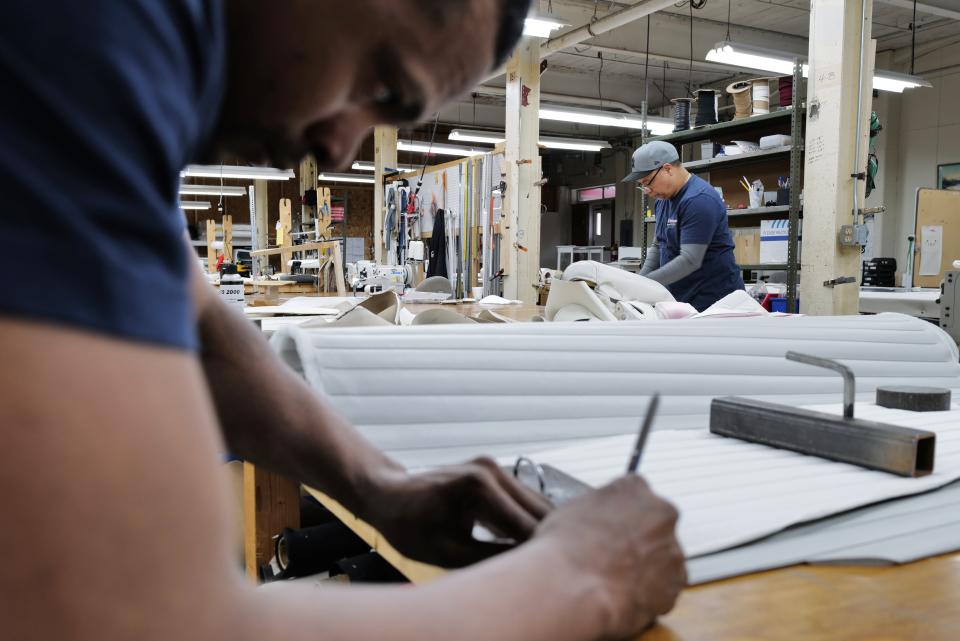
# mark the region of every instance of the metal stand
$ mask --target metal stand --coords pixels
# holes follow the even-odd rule
[[[802,93],[802,63],[798,60],[794,62],[793,80],[791,126],[790,184],[789,234],[787,264],[787,313],[798,313],[797,299],[800,207],[800,194],[802,186],[800,179],[804,151],[802,110],[803,104]]]

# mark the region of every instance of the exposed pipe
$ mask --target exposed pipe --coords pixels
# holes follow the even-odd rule
[[[540,96],[542,101],[547,101],[558,102],[575,105],[593,106],[597,107],[601,106],[614,107],[628,113],[638,113],[635,108],[625,103],[614,100],[604,99],[602,102],[596,98],[576,96],[546,92],[541,92]],[[473,93],[484,95],[506,96],[506,92],[505,88],[485,85],[481,85],[474,89]]]
[[[673,5],[676,0],[641,0],[632,6],[610,14],[595,21],[569,31],[546,41],[541,46],[540,54],[541,58],[566,48],[570,47],[644,17]]]
[[[853,214],[853,225],[858,224],[860,213],[859,194],[860,181],[861,168],[865,173],[866,169],[860,167],[861,145],[862,108],[863,102],[864,68],[865,50],[866,44],[865,39],[867,28],[867,3],[872,0],[862,0],[861,9],[861,30],[859,60],[858,89],[855,144],[854,173],[854,184],[853,199],[854,203]]]
[[[629,49],[584,43],[582,47],[611,54],[632,57],[644,58],[647,54],[643,51],[638,51]],[[712,70],[727,72],[732,71],[742,73],[746,73],[743,68],[709,61],[694,60],[695,69]],[[690,59],[650,52],[649,57],[652,60],[689,65]]]

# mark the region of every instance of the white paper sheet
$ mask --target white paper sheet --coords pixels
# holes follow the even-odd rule
[[[674,503],[681,513],[677,533],[687,557],[701,556],[763,537],[793,525],[893,498],[927,491],[960,479],[960,404],[954,404],[952,411],[921,413],[887,409],[868,403],[857,403],[856,416],[937,433],[935,472],[922,478],[904,478],[851,465],[709,434],[706,420],[702,431],[676,430],[656,431],[651,434],[639,469],[655,491]],[[542,452],[518,451],[539,463],[550,464],[593,486],[601,486],[623,474],[636,435],[585,440],[576,445]],[[810,407],[815,410],[840,415],[843,408],[839,404]]]
[[[940,274],[942,261],[942,236],[943,230],[942,226],[922,226],[921,231],[920,262],[920,276],[935,276]]]

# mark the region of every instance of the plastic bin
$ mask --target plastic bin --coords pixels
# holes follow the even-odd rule
[[[774,297],[769,299],[770,305],[770,311],[773,313],[787,313],[787,299],[784,297]],[[799,313],[800,306],[800,302],[798,298],[797,303],[797,313]]]

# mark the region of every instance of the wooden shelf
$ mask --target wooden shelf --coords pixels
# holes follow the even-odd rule
[[[774,125],[782,120],[789,126],[792,109],[788,108],[772,113],[752,116],[748,118],[730,121],[651,138],[647,141],[658,140],[681,144],[698,141],[731,136],[739,132],[753,129],[759,124]]]
[[[786,205],[784,206],[769,206],[756,208],[736,209],[728,209],[727,212],[729,217],[772,214],[785,213],[789,213],[790,207]]]
[[[762,271],[778,271],[787,269],[787,264],[745,264],[739,266],[741,270]]]
[[[791,145],[772,148],[730,156],[720,156],[713,158],[683,163],[684,168],[690,171],[707,170],[719,167],[761,160],[778,155],[788,155],[791,150]]]

